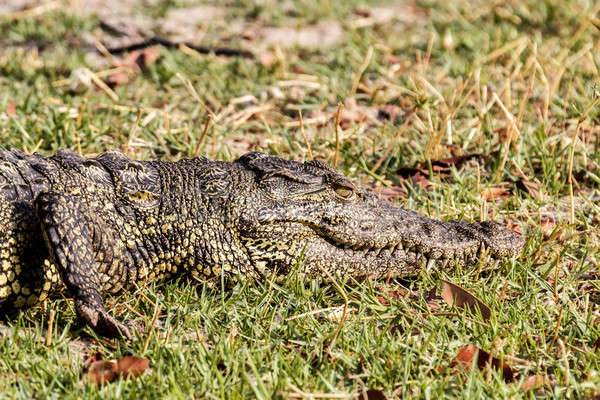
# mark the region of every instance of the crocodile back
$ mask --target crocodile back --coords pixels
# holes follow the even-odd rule
[[[50,185],[47,179],[33,167],[31,160],[40,157],[39,155],[28,155],[18,150],[0,150],[0,198],[10,202],[24,202],[32,203],[39,193],[49,189]]]

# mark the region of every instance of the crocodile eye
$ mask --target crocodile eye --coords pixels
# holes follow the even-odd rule
[[[335,188],[335,190],[336,194],[341,197],[345,199],[348,199],[352,198],[354,194],[354,190],[350,188],[342,186],[339,186]]]

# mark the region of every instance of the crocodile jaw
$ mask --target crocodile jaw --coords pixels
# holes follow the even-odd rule
[[[275,269],[284,271],[297,264],[301,265],[303,270],[313,275],[322,275],[322,269],[343,275],[383,277],[415,275],[424,268],[432,270],[472,265],[485,256],[492,259],[498,259],[519,254],[525,242],[520,235],[494,222],[469,223],[458,221],[436,221],[383,201],[366,196],[368,201],[351,204],[339,204],[321,208],[328,213],[316,212],[319,208],[288,205],[280,209],[273,204],[255,217],[260,223],[247,233],[245,240],[250,257],[260,265],[263,273]]]

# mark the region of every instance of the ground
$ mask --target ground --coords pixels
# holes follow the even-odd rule
[[[198,154],[229,161],[252,149],[301,160],[313,157],[328,161],[357,182],[386,198],[437,219],[496,220],[527,236],[523,255],[490,271],[480,268],[441,274],[431,271],[406,280],[389,282],[307,281],[293,274],[283,281],[234,282],[231,288],[196,285],[184,279],[160,283],[106,300],[109,311],[121,319],[135,319],[149,327],[133,341],[100,338],[76,321],[72,304],[62,298],[4,319],[0,327],[0,396],[27,398],[137,398],[196,397],[219,398],[323,397],[352,398],[370,388],[388,397],[437,398],[598,397],[600,357],[598,243],[599,125],[600,7],[596,2],[551,0],[535,1],[372,1],[262,0],[201,3],[181,0],[62,0],[43,2],[11,0],[0,6],[0,143],[5,147],[51,154],[64,146],[89,156],[115,147],[136,158],[173,160]],[[99,351],[111,360],[132,354],[148,358],[151,368],[139,378],[98,386],[81,378],[84,360]],[[449,306],[439,298],[442,278],[473,292],[491,310],[489,314]],[[462,369],[455,356],[471,344],[511,366],[512,379],[489,363]],[[122,53],[114,49],[157,36],[175,45]],[[200,46],[251,51],[232,56],[200,53]],[[536,376],[546,384],[527,392],[522,386]]]

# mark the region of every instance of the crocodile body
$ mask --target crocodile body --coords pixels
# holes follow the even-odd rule
[[[69,150],[62,150],[52,157],[25,154],[15,150],[0,150],[0,311],[34,305],[62,291],[73,298],[77,315],[102,334],[131,336],[131,326],[115,319],[104,309],[102,295],[129,289],[157,279],[184,273],[201,281],[222,275],[259,278],[272,273],[285,274],[296,268],[310,276],[323,276],[324,269],[333,274],[376,277],[415,275],[423,268],[440,269],[475,264],[483,252],[496,259],[519,254],[524,239],[518,234],[492,222],[473,223],[432,220],[377,198],[320,161],[295,162],[259,153],[249,153],[232,162],[218,162],[204,158],[184,159],[177,162],[135,161],[118,152],[106,153],[94,158],[84,158]]]

